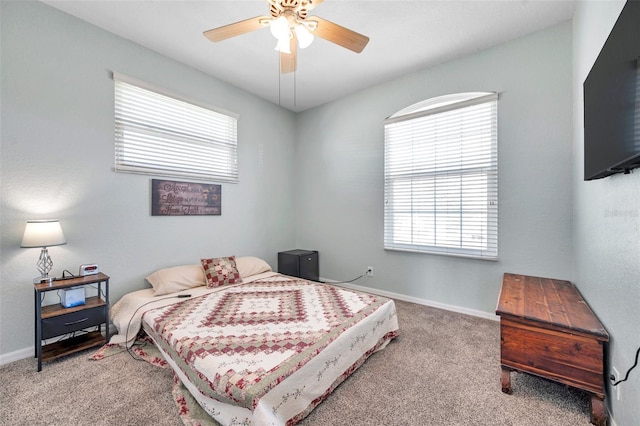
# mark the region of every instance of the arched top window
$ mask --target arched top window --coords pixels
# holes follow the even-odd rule
[[[472,92],[452,94],[424,100],[399,111],[385,120],[385,185],[384,242],[385,249],[410,251],[496,260],[498,251],[498,224],[497,93]]]

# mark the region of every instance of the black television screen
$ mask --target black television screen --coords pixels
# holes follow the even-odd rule
[[[584,180],[591,180],[606,177],[616,173],[629,173],[633,168],[640,167],[640,0],[628,0],[618,18],[598,57],[584,82]]]

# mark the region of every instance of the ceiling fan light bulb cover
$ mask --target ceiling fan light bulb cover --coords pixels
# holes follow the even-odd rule
[[[291,54],[289,38],[280,38],[282,39],[278,39],[278,42],[275,48],[275,50],[276,50],[282,53]]]
[[[299,24],[295,26],[294,31],[295,29],[297,40],[298,38],[298,43],[300,48],[305,48],[309,46],[313,41],[314,37],[304,25]]]
[[[290,33],[288,21],[286,17],[281,16],[275,19],[270,22],[270,30],[272,34],[276,39],[280,40],[286,37],[289,37]]]

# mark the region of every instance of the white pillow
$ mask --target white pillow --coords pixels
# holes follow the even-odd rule
[[[153,288],[153,294],[156,296],[172,293],[187,289],[206,285],[204,272],[200,264],[185,265],[161,269],[154,272],[145,278]]]
[[[241,277],[245,278],[254,275],[265,272],[273,271],[268,263],[261,259],[256,257],[247,256],[245,257],[236,257],[235,260],[237,269]]]

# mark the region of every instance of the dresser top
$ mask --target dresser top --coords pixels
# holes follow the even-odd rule
[[[583,298],[575,286],[569,281],[505,273],[503,279],[496,314],[503,316],[506,315],[556,326],[562,328],[595,335],[601,340],[608,341],[610,336]]]

